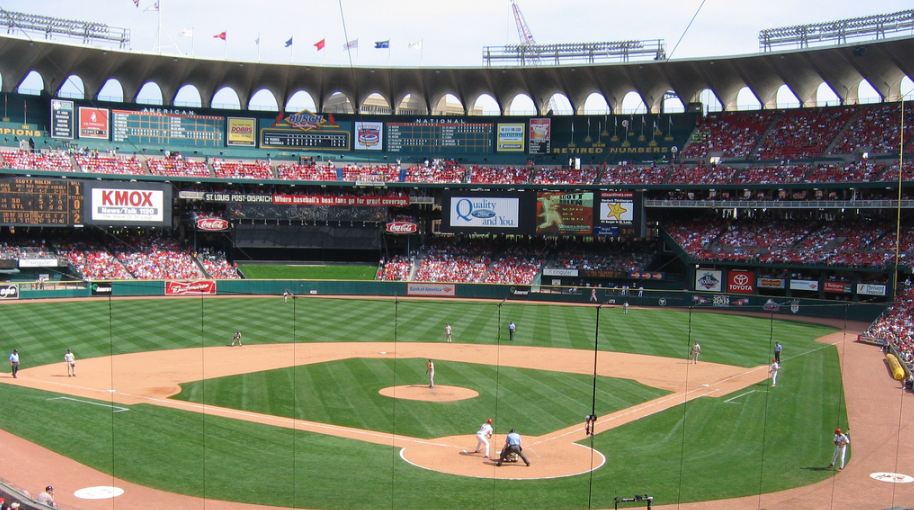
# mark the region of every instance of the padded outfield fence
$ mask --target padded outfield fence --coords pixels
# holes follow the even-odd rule
[[[195,289],[158,282],[119,282],[66,290],[20,288],[20,302],[0,306],[0,339],[23,355],[18,379],[1,374],[0,394],[8,405],[0,417],[0,428],[59,453],[110,477],[112,487],[129,482],[152,488],[163,503],[183,508],[223,501],[301,508],[612,508],[616,499],[649,494],[655,506],[737,498],[729,508],[790,508],[790,490],[802,486],[817,508],[838,508],[867,491],[844,484],[858,460],[852,448],[845,473],[830,470],[832,429],[854,425],[854,448],[865,445],[866,424],[847,410],[861,381],[849,380],[843,364],[862,362],[879,348],[856,343],[858,333],[881,309],[878,305],[751,297],[648,291],[641,296],[598,290],[594,304],[590,289],[368,282],[221,281]],[[867,383],[874,399],[888,396],[880,442],[888,444],[901,429],[899,396],[878,386],[896,382],[876,370]],[[495,461],[511,428],[520,433],[528,460],[496,466]],[[475,452],[477,431],[487,418],[494,420],[489,459]],[[771,365],[776,341],[784,346],[777,385],[772,384]],[[77,354],[78,377],[67,378],[63,358],[65,348]],[[71,481],[50,480],[63,496],[80,487],[76,468]],[[878,494],[880,507],[892,507],[907,492]],[[596,415],[595,434],[586,434],[584,417]],[[127,505],[136,494],[129,490],[113,504]],[[66,508],[92,508],[70,496]],[[56,294],[97,299],[43,300]],[[697,364],[688,359],[696,342],[701,349]],[[902,470],[887,454],[885,471]],[[434,364],[434,388],[429,388],[428,360]],[[229,347],[237,330],[244,346]],[[3,477],[17,487],[10,471],[0,468]],[[160,300],[166,291],[186,297]]]

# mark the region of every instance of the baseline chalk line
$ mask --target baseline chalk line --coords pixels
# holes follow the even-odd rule
[[[757,390],[753,390],[755,389],[749,391],[730,398],[730,399],[725,400],[724,403],[729,403],[734,400],[743,396],[750,395],[748,394],[755,393]]]
[[[129,408],[107,404],[78,399],[69,397],[61,396],[63,397],[56,397],[45,399],[49,401],[52,400],[66,400],[81,403],[111,408],[115,412],[125,412],[130,410]]]

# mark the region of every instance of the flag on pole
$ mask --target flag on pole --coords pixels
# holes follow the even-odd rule
[[[284,47],[291,47],[293,44],[293,38],[291,35],[290,38],[284,43]]]
[[[258,32],[258,35],[256,39],[255,40],[255,46],[256,44],[259,48],[260,42],[260,35]]]
[[[417,41],[408,43],[408,48],[411,49],[422,49],[423,43],[422,39]]]
[[[181,30],[181,36],[186,37],[193,37],[193,29],[191,28],[186,28]]]
[[[140,7],[139,6],[140,0],[132,0],[136,8]]]
[[[222,32],[218,34],[214,35],[213,34],[213,38],[217,38],[222,40],[225,41],[227,40],[227,32],[225,31]]]
[[[390,41],[388,40],[384,40],[386,41],[376,41],[375,44],[375,49],[389,49],[389,45]]]
[[[149,11],[157,12],[160,10],[159,1],[160,0],[156,0],[153,4],[146,8],[144,11],[148,12]],[[134,0],[138,7],[138,0]]]
[[[325,46],[326,40],[325,38],[314,43],[314,46],[318,52],[319,51],[322,50]]]
[[[345,51],[351,49],[357,49],[358,47],[358,39],[354,39],[354,40],[349,41],[343,45],[343,50]]]

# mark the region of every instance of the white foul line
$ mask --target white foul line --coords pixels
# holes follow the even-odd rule
[[[730,398],[730,399],[725,400],[724,403],[730,403],[731,401],[746,395],[748,395],[757,391],[757,390],[754,389],[749,391]]]
[[[113,412],[125,412],[130,410],[129,408],[100,403],[68,397],[61,396],[63,397],[59,397],[49,398],[45,400],[65,400],[99,406],[108,407],[113,409]]]

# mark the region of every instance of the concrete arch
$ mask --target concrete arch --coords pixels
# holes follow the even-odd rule
[[[841,100],[837,94],[828,83],[823,81],[817,88],[816,93],[816,106],[820,107],[825,106],[835,106],[841,104]]]
[[[315,112],[318,110],[317,105],[312,94],[306,90],[300,89],[292,94],[288,99],[284,107],[284,112],[297,112],[306,111]]]
[[[468,115],[502,115],[502,106],[492,94],[486,93],[482,93],[469,103],[468,111]]]
[[[45,80],[39,72],[35,70],[32,70],[23,77],[23,78],[17,85],[17,92],[21,94],[38,95],[45,89]]]
[[[738,93],[736,97],[736,106],[738,110],[758,110],[762,109],[762,103],[752,90],[748,86],[744,86]]]
[[[545,103],[541,109],[541,112],[547,114],[551,110],[554,115],[575,115],[575,109],[571,100],[563,92],[556,92],[546,98]]]
[[[99,90],[96,99],[101,101],[120,102],[124,102],[125,96],[123,87],[119,80],[115,78],[108,78]]]
[[[352,100],[350,96],[344,92],[337,90],[329,94],[323,102],[323,109],[322,113],[355,113]]]
[[[464,115],[468,114],[468,109],[456,92],[445,90],[436,95],[431,97],[430,105],[431,109],[430,114],[435,115],[457,114]]]
[[[56,92],[56,96],[77,99],[86,99],[86,90],[85,85],[81,77],[75,74],[71,74],[64,79]]]
[[[390,101],[381,93],[373,90],[363,97],[359,105],[359,112],[365,114],[378,114],[387,115],[391,114],[393,110]]]
[[[882,94],[865,78],[863,78],[856,87],[857,91],[857,103],[874,103],[883,100]]]
[[[628,91],[623,97],[621,103],[621,113],[629,113],[640,114],[648,112],[647,104],[642,97],[637,91]]]
[[[723,111],[723,103],[712,89],[708,88],[705,88],[698,93],[698,99],[702,103],[704,112],[719,112]]]
[[[914,81],[910,76],[905,75],[902,79],[900,83],[900,93],[905,99],[907,101],[914,99]]]
[[[215,108],[241,110],[241,104],[240,99],[236,91],[231,87],[227,86],[223,86],[216,91],[211,99],[210,104]]]
[[[776,98],[776,105],[778,109],[795,108],[800,108],[802,106],[800,99],[796,96],[791,88],[786,84],[784,84],[778,88]]]
[[[607,114],[612,112],[612,110],[604,95],[598,92],[592,92],[581,102],[581,106],[577,114]]]
[[[155,81],[148,81],[141,86],[133,100],[136,104],[157,105],[164,105],[164,99],[161,87]]]
[[[525,93],[517,93],[508,103],[505,113],[507,115],[536,115],[540,113],[532,97]]]
[[[177,107],[194,107],[199,108],[203,106],[202,97],[197,87],[191,84],[185,84],[179,88],[174,97],[171,104]]]
[[[247,109],[253,111],[273,111],[278,112],[279,110],[278,102],[273,92],[265,88],[261,88],[251,95],[250,99],[248,102]]]
[[[420,94],[411,91],[407,91],[394,101],[394,114],[411,114],[425,115],[429,114],[428,107],[424,97]],[[462,115],[464,112],[463,104],[458,101]]]
[[[681,113],[685,111],[685,104],[675,91],[670,90],[664,93],[661,105],[661,113]]]

